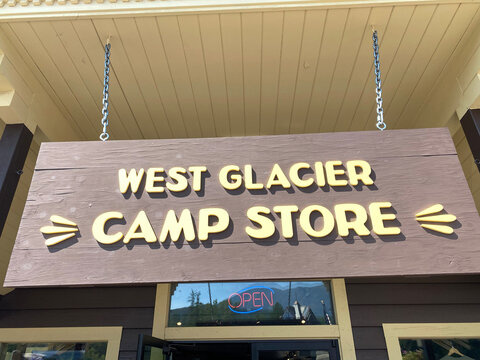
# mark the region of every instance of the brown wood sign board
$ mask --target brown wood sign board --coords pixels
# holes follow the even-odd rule
[[[9,287],[241,280],[325,278],[338,277],[480,273],[480,221],[447,128],[387,131],[198,139],[56,143],[44,143],[41,148],[27,202],[4,284]]]

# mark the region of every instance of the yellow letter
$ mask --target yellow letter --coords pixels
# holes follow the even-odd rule
[[[260,206],[256,206],[248,209],[247,216],[251,221],[256,223],[260,225],[260,228],[255,228],[248,226],[245,229],[247,234],[251,237],[259,239],[262,239],[270,237],[274,234],[275,230],[275,226],[272,220],[265,216],[260,214],[270,214],[270,209]]]
[[[398,235],[401,231],[399,227],[394,227],[384,228],[384,220],[396,220],[396,214],[382,214],[381,211],[382,208],[391,208],[392,204],[389,202],[374,202],[369,205],[369,209],[372,225],[373,231],[378,235]]]
[[[193,174],[193,189],[196,193],[202,190],[202,173],[206,172],[208,167],[204,166],[192,166],[187,169]]]
[[[278,164],[274,164],[274,165],[267,183],[267,188],[269,189],[273,186],[274,186],[278,185],[283,187],[284,188],[290,188],[291,186],[287,178]]]
[[[334,228],[335,222],[334,218],[332,214],[329,210],[322,206],[318,205],[310,205],[305,208],[301,211],[300,218],[300,224],[303,230],[310,236],[318,238],[326,236],[330,234]],[[324,223],[322,230],[316,230],[312,227],[311,220],[311,214],[316,211],[322,215]]]
[[[127,177],[126,169],[120,169],[118,173],[119,177],[119,188],[122,194],[126,194],[130,185],[133,193],[137,192],[142,179],[144,175],[144,170],[142,167],[139,171],[138,176],[135,169],[131,169]]]
[[[324,169],[322,163],[323,162],[315,162],[315,166],[316,180],[318,186],[321,187],[325,186],[325,178]]]
[[[366,221],[367,223],[368,216],[363,206],[356,204],[339,204],[334,207],[337,224],[339,235],[345,237],[349,235],[349,229],[353,229],[358,235],[362,236],[366,236],[371,233],[365,225]],[[346,213],[350,212],[354,213],[356,218],[349,222]]]
[[[172,167],[168,172],[169,177],[173,179],[177,183],[167,183],[166,185],[169,190],[175,192],[179,192],[183,191],[188,188],[188,183],[187,178],[183,175],[181,175],[186,173],[185,169],[181,167]]]
[[[259,183],[254,183],[253,180],[253,170],[251,165],[245,165],[245,171],[244,175],[245,179],[245,185],[246,189],[255,190],[263,189],[263,184]]]
[[[157,173],[164,172],[164,168],[150,168],[147,170],[147,174],[145,187],[145,191],[149,193],[159,193],[164,192],[164,186],[156,186],[155,183],[157,182],[161,182],[165,181],[165,180],[164,176],[157,176]]]
[[[174,210],[169,210],[166,215],[159,239],[162,243],[166,241],[168,234],[170,234],[171,240],[175,242],[179,239],[182,232],[183,231],[186,241],[193,241],[195,238],[195,231],[191,215],[190,210],[184,209],[181,214],[178,221]]]
[[[373,181],[370,176],[371,172],[371,168],[368,162],[361,160],[354,160],[350,161],[347,161],[347,167],[348,175],[350,180],[350,184],[354,186],[358,185],[358,181],[360,180],[366,185],[372,185]],[[361,169],[361,173],[357,173],[356,170],[357,167]]]
[[[229,225],[230,221],[230,217],[226,210],[219,208],[206,208],[199,210],[198,238],[203,241],[208,239],[209,234],[214,233],[219,233],[227,229]],[[210,225],[210,217],[217,217],[217,223],[213,225]]]
[[[300,169],[310,169],[310,165],[307,163],[303,162],[299,162],[299,163],[294,164],[290,167],[289,174],[290,179],[293,183],[295,185],[298,187],[304,188],[308,187],[312,185],[314,181],[313,178],[305,179],[305,180],[300,178],[299,174],[298,174]]]
[[[338,175],[344,175],[345,171],[342,169],[335,169],[335,166],[341,166],[343,162],[339,161],[328,161],[325,163],[326,175],[329,186],[345,186],[348,184],[347,180],[340,180],[336,179],[337,174]]]
[[[240,174],[233,174],[230,178],[235,181],[233,182],[229,182],[228,180],[228,176],[231,171],[240,171],[239,167],[235,165],[229,165],[222,168],[219,173],[219,180],[221,184],[225,189],[229,190],[233,190],[237,189],[241,186],[242,182],[242,178]]]
[[[132,224],[123,241],[125,243],[129,243],[131,239],[145,239],[146,242],[151,243],[158,241],[148,218],[144,211],[140,211],[135,219]],[[138,232],[136,231],[141,230]]]
[[[298,211],[298,207],[294,205],[289,205],[291,206],[286,205],[288,206],[276,206],[272,209],[277,213],[280,213],[282,228],[282,236],[285,238],[292,238],[293,236],[293,232],[292,213]]]
[[[124,217],[122,213],[118,212],[107,212],[99,215],[94,221],[92,227],[92,233],[94,238],[99,242],[103,244],[111,244],[115,243],[119,241],[123,238],[123,234],[120,232],[110,235],[105,234],[105,227],[106,223],[111,219],[123,219]]]

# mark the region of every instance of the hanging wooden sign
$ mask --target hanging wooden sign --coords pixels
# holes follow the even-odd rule
[[[224,280],[293,279],[366,276],[480,273],[480,221],[447,128],[365,132],[197,139],[59,143],[45,143],[41,148],[27,202],[5,282],[6,286],[82,285]]]

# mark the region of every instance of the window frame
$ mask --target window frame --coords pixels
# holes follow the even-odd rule
[[[444,339],[454,338],[459,339],[476,338],[480,338],[480,323],[406,323],[402,324],[383,324],[383,329],[386,342],[388,356],[390,360],[402,360],[400,340],[405,339],[413,340]]]
[[[168,341],[214,341],[269,340],[308,340],[331,339],[338,340],[342,359],[355,360],[356,358],[345,284],[344,279],[308,279],[308,281],[330,281],[332,294],[332,300],[337,325],[299,325],[295,326],[289,325],[247,326],[189,327],[168,327],[168,319],[170,304],[170,284],[158,284],[157,288],[152,336]]]
[[[0,328],[0,343],[70,343],[74,342],[78,343],[87,342],[107,342],[107,348],[105,360],[118,360],[122,331],[122,327],[43,327],[41,328]]]

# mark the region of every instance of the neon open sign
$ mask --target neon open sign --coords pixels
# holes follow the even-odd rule
[[[244,314],[252,313],[257,312],[263,309],[267,306],[272,308],[274,303],[273,296],[274,298],[274,292],[271,288],[264,286],[252,286],[231,294],[228,299],[228,305],[230,310],[235,313]]]

